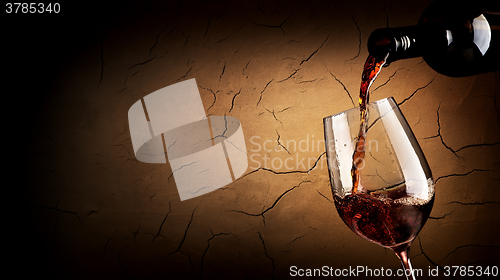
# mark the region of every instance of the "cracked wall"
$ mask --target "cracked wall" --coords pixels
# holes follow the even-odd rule
[[[28,65],[12,76],[27,75],[37,83],[25,86],[35,100],[27,112],[29,118],[16,118],[11,130],[27,136],[19,140],[23,147],[19,152],[9,140],[6,147],[14,153],[17,181],[2,183],[2,211],[8,218],[6,240],[12,240],[12,267],[23,267],[28,260],[40,273],[66,279],[151,279],[288,279],[291,265],[301,268],[346,268],[357,265],[397,269],[401,266],[392,252],[363,240],[350,231],[340,219],[332,202],[324,150],[322,118],[353,107],[357,100],[362,68],[367,56],[366,40],[374,28],[414,25],[427,4],[416,1],[284,1],[144,2],[131,1],[121,5],[113,19],[83,39],[59,32],[58,46],[45,42],[48,53],[60,56],[51,67],[51,60],[28,55],[24,61],[20,50],[30,51],[29,45],[18,44],[12,62]],[[463,78],[451,78],[435,73],[419,58],[395,62],[383,69],[372,88],[371,101],[394,96],[420,143],[430,165],[436,182],[436,200],[430,218],[410,249],[414,268],[460,265],[499,265],[500,155],[500,80],[498,72]],[[180,202],[169,164],[157,165],[141,163],[134,158],[126,113],[133,103],[155,90],[191,78],[196,78],[207,115],[236,117],[242,122],[249,158],[249,168],[241,178],[223,188],[202,196]],[[52,70],[39,78],[29,67],[39,71]],[[9,104],[15,104],[24,98],[17,94]],[[20,42],[30,42],[34,38],[20,36]],[[77,45],[66,43],[66,36],[73,38]]]

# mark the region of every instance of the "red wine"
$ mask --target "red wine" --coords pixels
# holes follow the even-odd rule
[[[394,198],[406,193],[406,187],[404,184],[388,192],[383,191],[373,192],[370,194],[351,194],[346,196],[342,199],[335,195],[335,204],[340,216],[349,228],[362,238],[385,247],[395,249],[408,246],[417,235],[425,223],[431,211],[434,200],[434,196],[428,200],[411,197]]]
[[[359,187],[360,177],[358,166],[362,164],[365,154],[365,149],[366,133],[368,118],[367,104],[369,103],[369,89],[371,85],[376,78],[385,62],[386,62],[387,56],[383,58],[378,58],[374,56],[369,56],[365,63],[362,75],[362,79],[359,98],[360,114],[360,128],[353,156],[353,164],[351,172],[353,187],[352,193],[356,193]]]
[[[402,184],[392,187],[388,190],[367,191],[360,183],[360,172],[359,167],[365,157],[365,147],[368,118],[369,88],[376,78],[387,59],[387,55],[383,58],[378,58],[374,56],[369,56],[364,66],[359,98],[360,112],[360,128],[353,156],[353,165],[351,171],[353,189],[351,193],[343,198],[335,195],[335,204],[340,216],[350,229],[363,238],[382,246],[398,250],[402,250],[411,243],[426,222],[433,205],[433,194],[429,193],[429,200],[407,196],[406,184]],[[431,180],[428,184],[433,184]]]

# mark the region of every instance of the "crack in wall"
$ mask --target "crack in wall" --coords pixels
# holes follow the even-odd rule
[[[470,148],[473,147],[489,147],[493,146],[500,145],[500,142],[496,143],[491,143],[477,144],[473,144],[467,145],[456,150],[455,151],[456,153],[464,149]]]
[[[168,217],[171,212],[171,203],[169,200],[169,209],[167,213],[162,221],[160,225],[157,233],[153,238],[151,243],[153,243],[157,237],[158,238],[160,236],[162,229],[163,226]]]
[[[130,67],[129,70],[138,66],[140,66],[148,63],[155,59],[158,56],[155,56],[145,61],[137,63]]]
[[[388,13],[386,9],[387,2],[386,1],[383,5],[383,11],[386,17],[386,27],[389,28],[389,17]]]
[[[356,55],[352,58],[346,61],[346,62],[350,62],[350,61],[354,60],[359,57],[361,50],[362,41],[361,34],[361,30],[356,20],[355,19],[354,15],[351,12],[351,17],[358,31],[358,41],[359,39],[358,47],[358,51]]]
[[[330,36],[330,34],[328,34],[328,36],[326,38],[318,48],[310,55],[309,56],[309,57],[305,59],[300,62],[299,66],[303,64],[304,62],[308,62],[324,45]]]
[[[279,28],[283,33],[284,36],[286,33],[284,29],[283,30],[283,25],[290,19],[293,14],[290,14],[285,20],[280,23],[282,24],[276,25],[262,24],[252,21],[255,25],[263,27],[272,28]]]
[[[275,110],[272,110],[272,111],[266,108],[265,109],[266,111],[272,114],[273,118],[281,124],[282,127],[283,125],[283,123],[276,117]]]
[[[295,238],[286,244],[289,245],[302,238],[306,236],[308,234],[304,234],[304,235],[299,236]]]
[[[496,204],[500,204],[500,200],[499,202],[495,201],[476,202],[464,202],[456,201],[452,201],[447,203],[446,204],[446,205],[453,204],[458,204],[463,206],[478,205]]]
[[[281,113],[287,110],[293,108],[290,106],[288,107],[287,107],[277,112],[280,113]]]
[[[350,99],[352,104],[354,107],[356,106],[351,95],[349,91],[343,82],[334,75],[328,68],[329,67],[326,67],[328,72],[329,72],[332,77],[342,86],[344,90],[348,95]]]
[[[160,35],[169,28],[169,26],[167,23],[167,27],[161,30],[158,34],[156,38],[155,42],[152,47],[151,46],[149,53],[149,55],[150,57],[153,50],[157,45],[159,41]]]
[[[274,81],[274,79],[271,79],[265,86],[263,90],[260,92],[260,96],[258,101],[256,105],[257,106],[259,105],[262,99],[264,91],[266,90],[270,83]]]
[[[178,137],[166,148],[167,154],[169,153],[171,148],[177,143],[177,139],[178,141],[180,137]]]
[[[167,26],[158,33],[156,40],[153,46],[150,48],[149,55],[150,57],[153,50],[157,45],[158,44],[160,35],[169,28],[169,22],[167,22]],[[180,13],[181,7],[180,2],[178,2],[176,14],[174,18],[173,18],[171,22],[175,22],[177,19]],[[170,29],[172,30],[166,34],[163,38],[167,37],[168,35],[174,31],[174,29]]]
[[[328,201],[328,202],[333,203],[335,203],[331,200],[317,189],[316,190],[318,193],[320,195]]]
[[[192,165],[193,164],[197,163],[199,161],[195,161],[193,162],[192,162],[188,164],[183,165],[178,168],[174,170],[172,170],[172,175],[177,171],[178,171],[184,168]]]
[[[236,97],[241,93],[242,88],[240,88],[240,90],[233,96],[230,109],[229,108],[229,112],[231,112],[233,110],[235,102]]]
[[[148,232],[141,227],[139,222],[137,230],[134,232],[132,232],[134,243],[138,234],[139,236],[140,232],[141,230],[142,232],[143,230],[144,234],[148,235],[152,235],[152,233]],[[141,214],[142,216],[142,213]]]
[[[206,29],[203,37],[205,38],[207,35],[210,27],[212,15],[212,11],[210,11],[209,15]]]
[[[446,178],[450,177],[454,177],[467,176],[475,172],[479,172],[482,171],[487,172],[492,170],[480,169],[474,169],[470,171],[465,173],[457,173],[445,175],[439,177],[433,182],[436,183],[440,180]]]
[[[276,129],[277,139],[277,146],[273,149],[278,149],[276,148],[281,147],[290,155],[291,155],[290,151],[284,146],[282,144],[280,141],[281,136],[280,135]]]
[[[307,174],[317,167],[318,163],[320,160],[322,156],[326,154],[326,152],[323,152],[317,159],[315,162],[315,164],[307,170],[301,170],[281,171],[275,171],[275,170],[263,167],[262,166],[240,177],[240,179],[247,176],[262,170],[273,173],[274,174],[282,174],[280,175],[292,174],[296,173]]]
[[[310,80],[302,81],[298,82],[298,84],[311,83],[316,81],[318,79],[312,79],[314,80]]]
[[[149,195],[149,200],[151,203],[152,199],[152,198],[156,197],[157,194],[156,193],[150,196]]]
[[[452,214],[454,211],[451,212],[443,215],[444,216],[436,217],[430,216],[427,218],[437,220],[443,219],[447,216]]]
[[[248,68],[249,64],[251,61],[252,60],[248,61],[246,65],[245,66],[242,71],[242,75],[245,75],[246,79],[247,77],[248,79],[249,75],[246,75],[245,72]]]
[[[437,111],[437,119],[438,131],[437,135],[432,136],[424,138],[425,139],[430,139],[438,137],[440,138],[441,142],[445,147],[447,149],[451,151],[454,155],[458,157],[458,156],[455,151],[451,147],[446,144],[442,136],[441,132],[440,115],[439,110],[440,112],[441,103],[440,101]]]
[[[282,80],[276,82],[280,83],[290,79],[291,78],[298,73],[298,71],[302,68],[297,68],[299,69],[293,69],[292,73],[286,78]]]
[[[419,244],[421,252],[422,255],[434,266],[443,271],[448,271],[444,269],[445,268],[441,266],[435,262],[424,252],[422,244],[420,237],[421,236],[417,236],[418,240],[419,240]],[[455,279],[451,276],[450,274],[450,278]]]
[[[222,236],[227,236],[232,235],[236,237],[237,239],[237,237],[235,234],[231,233],[226,233],[222,232],[220,233],[214,234],[212,230],[209,228],[210,231],[212,235],[207,241],[207,246],[205,250],[202,255],[200,265],[200,273],[201,279],[203,279],[204,261],[207,253],[210,248],[211,245],[210,242],[217,237]]]
[[[336,0],[331,0],[329,4],[328,5],[327,10],[326,8],[326,12],[328,12],[332,5],[335,1]]]
[[[190,38],[190,35],[185,35],[185,33],[183,32],[181,32],[182,36],[185,38],[185,42],[184,42],[183,46],[187,46],[186,45]]]
[[[258,232],[258,235],[261,241],[263,246],[264,252],[267,258],[271,260],[272,264],[272,279],[274,279],[275,275],[275,268],[276,270],[275,264],[275,260],[272,258],[270,256],[267,251],[266,245],[264,240],[260,232]]]
[[[284,196],[295,189],[299,187],[304,183],[310,183],[312,182],[307,180],[301,182],[297,185],[287,190],[280,195],[269,207],[265,209],[261,212],[256,214],[254,213],[249,213],[244,211],[238,210],[230,210],[233,212],[241,213],[250,216],[256,217],[260,216],[262,217],[264,226],[266,226],[265,217],[264,215],[269,211],[273,209]]]
[[[218,44],[224,41],[230,37],[228,36],[216,42],[216,44]],[[237,51],[239,50],[235,51],[235,54]]]
[[[228,126],[227,119],[226,115],[223,116],[224,120],[224,130],[219,135],[215,136],[209,140],[215,140],[215,139],[220,137],[221,138],[227,139],[227,136],[225,135],[228,130]]]
[[[193,67],[192,65],[185,74],[176,80],[178,81],[185,78],[185,76],[186,78],[192,69]]]
[[[187,236],[187,234],[191,225],[193,221],[194,215],[199,205],[197,205],[192,212],[189,223],[188,224],[184,232],[183,237],[176,250],[175,251],[170,253],[166,256],[164,257],[168,257],[178,252],[181,252],[181,248],[184,243]]]
[[[226,67],[226,61],[224,61],[224,65],[223,66],[222,71],[219,77],[219,84],[217,85],[220,85],[223,74],[224,75]]]
[[[416,89],[409,97],[405,98],[402,102],[398,103],[398,106],[400,106],[405,103],[405,102],[409,100],[419,91],[428,87],[435,79],[437,75],[437,73],[432,79],[430,82],[425,85]]]
[[[122,263],[121,259],[121,255],[124,250],[130,245],[130,242],[123,247],[123,248],[118,251],[117,257],[118,263],[123,270],[124,273],[128,276],[129,276],[129,273],[127,267]]]
[[[386,85],[390,82],[390,81],[398,72],[399,71],[403,69],[407,69],[403,67],[398,69],[397,69],[393,74],[389,76],[387,80],[382,84],[377,87],[371,91],[369,92],[372,93]]]
[[[459,173],[444,175],[437,178],[434,182],[436,183],[441,179],[452,177],[468,176],[469,175],[475,172],[488,172],[492,170],[476,169],[474,169],[470,171],[465,173]]]
[[[256,8],[261,12],[263,17],[265,18],[266,16],[266,14],[262,7],[261,8],[260,3],[258,0]]]
[[[55,207],[50,207],[46,206],[36,205],[36,206],[44,209],[53,210],[57,212],[63,213],[66,214],[70,214],[76,216],[78,220],[79,220],[81,224],[88,228],[88,226],[84,223],[83,222],[79,216],[79,212],[75,212],[67,210],[63,210],[58,208],[57,203]]]
[[[210,92],[211,94],[212,92],[213,97],[213,101],[211,105],[210,105],[206,111],[208,112],[214,105],[216,101],[217,97],[216,98],[216,93],[220,92],[219,91],[218,89],[215,93],[212,89],[203,87],[202,86],[198,86],[201,88]]]
[[[469,245],[464,245],[456,247],[456,248],[445,256],[442,260],[444,260],[448,258],[451,255],[455,253],[459,250],[465,248],[473,247],[482,248],[500,248],[500,246],[490,245],[485,245],[467,244]]]
[[[114,236],[112,235],[107,241],[105,244],[104,248],[99,257],[100,258],[104,255],[111,240]]]
[[[438,117],[438,134],[433,136],[423,138],[426,139],[430,139],[438,137],[440,137],[442,142],[445,147],[451,151],[458,157],[457,153],[465,149],[476,147],[490,147],[498,145],[500,145],[500,142],[496,143],[492,143],[476,144],[472,144],[466,145],[456,150],[450,147],[445,144],[440,133],[439,114]]]

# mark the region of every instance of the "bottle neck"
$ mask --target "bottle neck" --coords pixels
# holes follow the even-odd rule
[[[424,56],[445,50],[453,40],[450,31],[438,26],[427,25],[420,25],[395,28],[384,28],[375,30],[370,36],[368,40],[368,50],[370,54],[379,57],[383,57],[389,54],[387,63],[402,59]]]

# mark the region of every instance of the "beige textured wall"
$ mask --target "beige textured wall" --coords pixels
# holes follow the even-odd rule
[[[288,279],[290,266],[305,268],[368,266],[372,268],[398,269],[400,265],[393,253],[356,236],[341,221],[333,204],[323,146],[316,143],[323,139],[322,118],[353,107],[358,95],[362,67],[367,56],[366,43],[369,34],[376,28],[415,24],[428,1],[224,1],[204,2],[147,1],[122,4],[114,19],[75,45],[60,40],[51,48],[59,63],[44,74],[43,90],[37,91],[29,81],[38,77],[27,77],[16,96],[36,95],[36,103],[29,107],[31,119],[12,123],[14,128],[26,126],[33,129],[22,139],[21,184],[5,181],[2,186],[2,211],[12,222],[5,225],[6,243],[11,243],[12,264],[36,268],[41,274],[70,279]],[[372,101],[392,96],[396,99],[420,143],[431,167],[436,183],[436,198],[431,217],[410,249],[414,267],[424,269],[456,265],[499,266],[500,154],[500,81],[498,72],[463,78],[451,78],[436,73],[419,58],[395,62],[383,70],[372,88]],[[134,158],[126,114],[133,103],[153,91],[189,78],[196,78],[207,115],[226,115],[238,118],[242,125],[250,161],[246,174],[230,185],[200,197],[180,202],[169,165],[141,163]],[[33,67],[40,72],[45,68],[31,58],[25,71]],[[8,140],[6,150],[17,150],[15,142]],[[266,141],[266,150],[257,150]],[[292,143],[308,143],[294,148]],[[288,166],[279,165],[289,158]],[[450,279],[442,276],[427,279]]]

